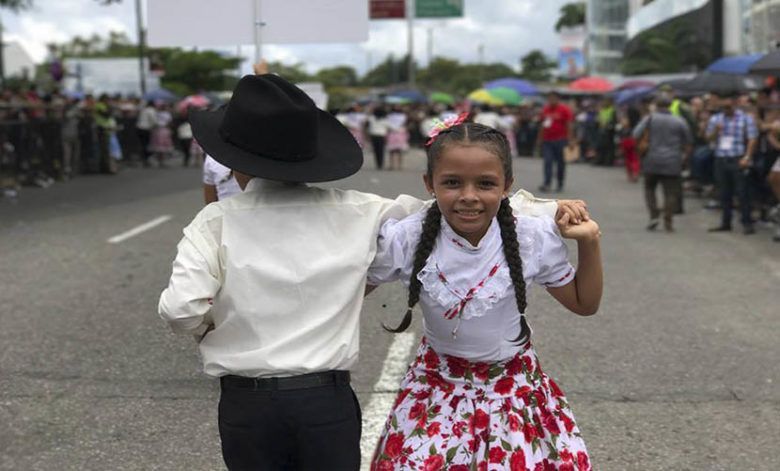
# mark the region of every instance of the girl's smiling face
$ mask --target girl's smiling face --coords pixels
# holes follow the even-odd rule
[[[432,174],[425,174],[424,179],[426,188],[435,195],[440,211],[455,232],[476,246],[487,231],[499,208],[501,200],[505,197],[512,184],[512,178],[507,179],[501,158],[478,144],[455,144],[446,146],[434,163]]]

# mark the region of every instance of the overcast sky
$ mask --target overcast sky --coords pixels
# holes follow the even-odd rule
[[[558,10],[567,0],[465,0],[465,14],[463,18],[443,20],[417,20],[415,28],[415,57],[422,66],[428,62],[428,29],[433,28],[433,55],[455,58],[463,62],[479,62],[479,45],[484,45],[484,62],[503,62],[518,69],[519,58],[534,49],[540,49],[553,58],[560,43],[553,27],[558,17]],[[88,36],[97,33],[105,37],[109,31],[125,31],[131,39],[136,39],[135,0],[124,0],[121,5],[102,6],[94,0],[35,0],[35,9],[16,14],[1,10],[5,41],[18,40],[38,62],[46,56],[46,42],[65,42],[77,35]],[[398,57],[406,53],[407,45],[406,22],[401,20],[375,20],[370,23],[370,40],[361,44],[302,45],[298,46],[264,46],[263,53],[271,61],[280,60],[287,64],[302,62],[310,73],[324,67],[345,64],[356,68],[360,73],[384,60],[391,53]],[[243,69],[249,73],[254,48],[246,45],[241,53],[248,58]],[[182,11],[182,20],[186,21],[186,11]],[[239,0],[222,0],[223,4]],[[181,5],[186,5],[186,0],[181,0]]]

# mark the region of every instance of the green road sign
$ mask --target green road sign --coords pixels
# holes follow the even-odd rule
[[[463,0],[416,0],[415,15],[418,18],[432,18],[455,17],[463,17]]]

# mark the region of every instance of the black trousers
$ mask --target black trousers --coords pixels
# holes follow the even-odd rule
[[[371,135],[371,140],[376,166],[376,168],[380,170],[383,169],[384,158],[386,141],[386,137],[377,135]]]
[[[663,209],[664,221],[667,227],[671,227],[673,217],[679,205],[680,193],[681,189],[680,185],[681,177],[674,175],[646,174],[644,187],[646,203],[651,220],[659,218],[660,212],[656,197],[656,188],[659,183],[662,185],[664,198],[664,205]]]
[[[229,470],[255,471],[264,470],[322,470],[357,471],[360,467],[361,412],[356,396],[349,384],[339,384],[292,390],[257,390],[227,386],[223,381],[220,398],[218,420],[224,460]]]
[[[720,200],[722,208],[722,216],[721,225],[724,227],[731,227],[732,223],[732,208],[733,200],[735,193],[739,200],[741,218],[740,219],[743,226],[752,226],[752,218],[751,214],[752,206],[751,190],[748,181],[748,173],[739,167],[739,157],[715,157],[715,169],[716,177],[720,190]]]

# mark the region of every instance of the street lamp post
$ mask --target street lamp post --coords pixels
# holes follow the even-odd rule
[[[136,0],[136,14],[138,37],[139,72],[140,87],[142,99],[146,92],[146,73],[144,61],[145,55],[145,32],[143,26],[142,19],[141,0]]]

